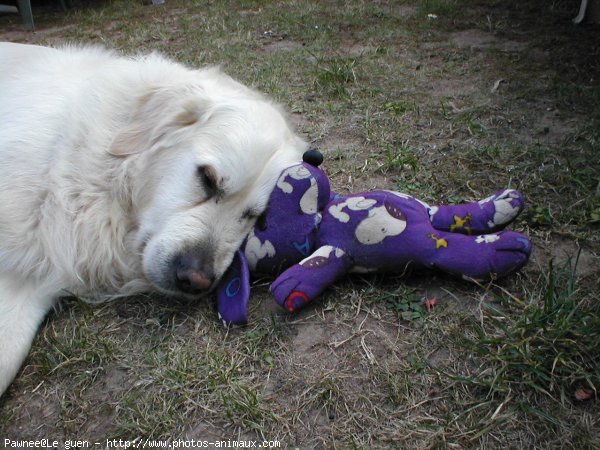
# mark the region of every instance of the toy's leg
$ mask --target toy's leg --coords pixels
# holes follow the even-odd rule
[[[524,208],[524,202],[522,194],[515,190],[509,189],[500,191],[493,195],[478,202],[456,205],[447,205],[430,207],[430,217],[433,227],[438,230],[454,232],[465,234],[480,234],[492,232],[502,229],[516,218]]]
[[[426,249],[423,253],[423,258],[420,262],[427,266],[438,268],[446,272],[476,280],[487,280],[501,278],[517,271],[527,262],[531,251],[531,244],[528,238],[519,233],[511,231],[500,231],[496,233],[476,236],[467,236],[462,234],[439,231],[434,231],[425,238],[431,242],[424,243]]]
[[[330,246],[323,246],[307,258],[283,272],[274,282],[271,287],[271,291],[276,301],[279,305],[292,312],[316,298],[327,287],[347,272],[351,264],[350,258],[340,249]]]

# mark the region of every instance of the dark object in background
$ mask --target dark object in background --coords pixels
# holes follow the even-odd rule
[[[16,7],[17,11],[21,14],[26,29],[30,31],[34,31],[35,29],[31,4],[31,0],[15,0],[13,1],[3,1],[3,4],[8,4]],[[63,10],[67,10],[71,5],[71,0],[58,0]],[[9,9],[0,9],[0,11],[13,12],[13,10]]]

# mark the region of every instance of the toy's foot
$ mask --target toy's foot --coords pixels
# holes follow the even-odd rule
[[[344,252],[331,246],[323,246],[306,259],[283,272],[274,282],[271,287],[271,291],[277,303],[290,312],[295,311],[317,297],[332,283],[347,271],[351,261]]]
[[[326,280],[319,277],[319,270],[315,270],[311,268],[307,268],[298,264],[288,269],[275,280],[271,286],[271,292],[277,303],[289,312],[293,312],[299,309],[320,295],[325,288],[337,278],[338,274]]]
[[[439,230],[472,235],[493,232],[502,229],[516,218],[524,208],[524,200],[522,194],[512,189],[499,191],[487,198],[478,202],[456,205],[444,205],[430,208],[430,216],[433,227]]]
[[[303,292],[302,283],[293,277],[289,277],[280,277],[275,281],[271,287],[271,292],[277,303],[289,312],[293,312],[310,302],[311,299],[307,293]]]
[[[476,236],[466,236],[450,233],[440,233],[439,239],[443,239],[447,245],[436,250],[434,255],[430,261],[430,264],[447,272],[460,275],[464,278],[481,281],[502,278],[519,270],[527,261],[531,252],[531,243],[528,238],[519,233],[511,231],[502,231],[495,233]]]
[[[492,253],[488,261],[488,269],[483,273],[476,271],[471,274],[465,274],[466,276],[477,279],[481,275],[487,275],[482,277],[484,279],[494,279],[501,278],[516,272],[528,261],[532,248],[530,240],[520,233],[509,231],[505,231],[494,234],[476,236],[475,241],[477,245],[488,245],[492,244]],[[493,242],[494,236],[498,236],[498,240]]]

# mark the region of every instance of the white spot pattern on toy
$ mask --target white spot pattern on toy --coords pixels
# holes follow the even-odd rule
[[[350,215],[342,210],[346,207],[352,211],[368,210],[374,206],[377,202],[375,199],[367,199],[361,196],[355,197],[348,197],[345,201],[336,204],[329,207],[329,213],[335,218],[342,223],[347,223],[350,219]]]
[[[244,252],[247,259],[250,270],[255,270],[257,265],[260,260],[266,257],[273,257],[276,253],[274,246],[271,242],[267,240],[263,243],[254,233],[253,229],[248,237]]]
[[[439,211],[439,207],[437,206],[433,206],[431,207],[427,207],[430,220],[433,220],[434,215]]]
[[[500,236],[496,234],[490,234],[486,235],[483,235],[477,236],[476,240],[475,238],[476,243],[480,244],[483,243],[492,243],[500,239]]]
[[[302,197],[300,201],[300,205],[301,211],[305,214],[314,214],[317,212],[318,204],[318,187],[316,182],[314,178],[311,178],[310,183],[311,181],[310,187],[306,191]]]
[[[285,180],[288,176],[295,180],[299,180],[311,178],[311,172],[307,168],[300,164],[289,168],[282,173],[277,182],[277,187],[285,193],[289,194],[293,192],[293,185]]]
[[[318,204],[318,187],[315,179],[307,168],[300,164],[292,167],[284,171],[277,181],[277,187],[285,193],[290,195],[294,189],[294,185],[287,181],[288,176],[294,180],[310,179],[310,186],[303,195],[300,201],[300,208],[304,214],[314,214],[317,212]]]
[[[510,201],[517,196],[516,191],[508,189],[498,196],[496,196],[493,200],[495,208],[495,213],[493,219],[487,223],[490,228],[511,222],[519,213],[519,206],[513,207]]]
[[[302,260],[299,264],[303,266],[309,264],[310,260],[317,258],[329,258],[333,252],[337,258],[341,257],[346,253],[342,249],[335,247],[326,245],[319,248],[308,257]]]
[[[355,231],[355,236],[360,243],[366,245],[372,245],[380,243],[387,237],[398,235],[404,231],[406,227],[406,221],[392,216],[385,206],[380,206],[369,211],[369,216],[360,222]]]

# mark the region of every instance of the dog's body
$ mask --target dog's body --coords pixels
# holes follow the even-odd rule
[[[137,58],[121,58],[108,51],[91,48],[53,49],[15,44],[0,44],[0,395],[12,381],[27,353],[38,326],[56,298],[66,291],[87,296],[115,296],[158,290],[168,294],[194,296],[212,289],[231,262],[235,250],[266,207],[269,195],[282,168],[299,159],[308,146],[290,130],[279,110],[261,96],[224,75],[216,68],[194,71],[156,55]]]

